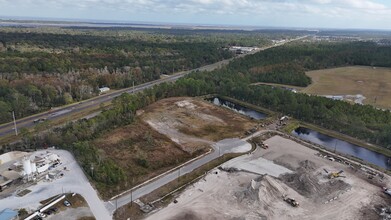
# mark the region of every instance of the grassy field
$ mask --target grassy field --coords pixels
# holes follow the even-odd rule
[[[133,124],[115,129],[105,134],[101,137],[92,142],[100,150],[102,155],[115,161],[117,165],[123,169],[127,178],[126,182],[115,187],[108,189],[104,186],[97,186],[101,194],[105,198],[109,198],[129,188],[139,184],[184,162],[204,152],[203,150],[191,154],[184,151],[175,143],[165,136],[157,132],[142,120],[137,119]]]
[[[369,104],[380,108],[391,109],[391,68],[376,68],[360,66],[353,66],[349,67],[311,71],[306,73],[311,78],[313,82],[310,86],[300,91],[308,94],[325,95],[354,95],[361,94],[366,97],[363,104]]]

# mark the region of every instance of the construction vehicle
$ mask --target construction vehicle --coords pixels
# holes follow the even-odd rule
[[[389,188],[383,187],[383,192],[388,195],[391,196],[391,188]]]
[[[324,169],[324,170],[328,176],[329,179],[332,179],[340,177],[346,178],[346,176],[340,175],[345,171],[341,170],[337,172],[329,172],[328,170]]]
[[[299,204],[296,200],[292,198],[286,197],[286,195],[284,195],[283,198],[283,200],[289,204],[293,207],[298,207],[299,205]]]

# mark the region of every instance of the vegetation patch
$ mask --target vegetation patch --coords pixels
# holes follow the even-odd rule
[[[97,148],[103,158],[115,161],[116,166],[121,169],[124,179],[115,184],[98,184],[99,192],[106,198],[112,196],[141,183],[178,165],[202,153],[203,149],[192,154],[188,153],[182,150],[180,146],[170,140],[170,139],[154,130],[148,124],[137,118],[136,121],[130,125],[118,128],[107,133],[90,143]],[[92,175],[98,175],[97,173]]]
[[[323,95],[336,95],[340,96],[345,95],[355,95],[360,94],[365,97],[363,103],[386,109],[391,109],[391,68],[382,68],[358,66],[352,66],[350,67],[346,67],[330,69],[310,71],[305,74],[312,78],[313,83],[301,91],[308,94]]]
[[[228,109],[217,106],[201,99],[185,97],[179,97],[177,98],[170,98],[159,101],[145,108],[145,112],[142,117],[146,121],[150,124],[157,130],[172,139],[178,141],[185,150],[190,152],[206,145],[228,138],[238,137],[244,134],[245,131],[254,127],[257,123],[247,117]]]

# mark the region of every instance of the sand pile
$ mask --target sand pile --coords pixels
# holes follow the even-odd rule
[[[303,196],[312,199],[316,202],[324,202],[331,199],[337,197],[341,193],[352,187],[341,179],[333,179],[323,183],[320,183],[318,178],[314,175],[315,167],[313,162],[307,160],[301,162],[299,167],[295,173],[289,174],[285,174],[280,177],[283,182]]]
[[[275,179],[270,176],[266,176],[259,182],[258,195],[258,200],[263,204],[268,204],[272,203],[276,200],[281,200],[283,197],[284,194],[285,196],[288,192],[288,187],[280,183],[281,182]]]
[[[283,183],[271,176],[264,175],[260,177],[251,181],[251,183],[242,191],[236,193],[235,195],[239,202],[243,204],[244,203],[262,205],[269,204],[273,204],[277,200],[282,200],[283,196],[289,193],[289,188]]]

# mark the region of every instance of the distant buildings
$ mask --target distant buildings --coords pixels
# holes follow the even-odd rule
[[[260,49],[257,47],[248,47],[236,46],[232,46],[228,49],[231,51],[235,52],[237,54],[243,54],[251,52]]]

